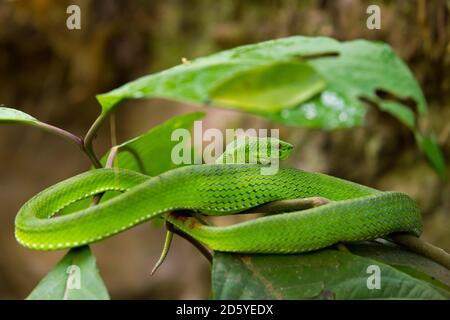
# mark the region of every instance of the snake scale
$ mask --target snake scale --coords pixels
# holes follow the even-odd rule
[[[197,240],[217,251],[256,253],[294,253],[310,251],[341,242],[352,242],[384,237],[395,232],[406,232],[419,236],[421,232],[421,216],[415,202],[405,194],[397,192],[384,192],[327,175],[290,168],[280,168],[275,175],[261,175],[262,164],[203,164],[180,167],[153,177],[124,169],[99,169],[86,172],[54,185],[36,195],[23,205],[16,217],[16,238],[20,244],[35,250],[56,250],[80,246],[102,240],[155,217],[160,216]],[[305,210],[270,215],[224,227],[206,225],[189,216],[178,214],[178,210],[190,210],[204,215],[213,216],[236,214],[276,200],[319,197],[331,200],[328,204]],[[64,208],[77,201],[108,191],[120,191],[120,195],[94,206],[67,214],[57,215]]]

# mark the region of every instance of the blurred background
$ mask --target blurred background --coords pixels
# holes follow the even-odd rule
[[[343,40],[363,38],[388,42],[411,68],[422,86],[429,105],[429,116],[420,125],[433,129],[450,167],[450,0],[373,1],[353,0],[258,1],[202,0],[131,1],[119,0],[76,1],[26,0],[8,1],[0,0],[0,104],[18,108],[45,122],[62,127],[83,136],[100,111],[95,95],[112,89],[135,78],[179,64],[183,56],[190,59],[243,44],[292,35],[328,36]],[[219,128],[279,127],[283,138],[295,144],[296,154],[290,164],[306,169],[324,172],[384,190],[396,190],[406,192],[418,201],[424,214],[424,239],[450,252],[450,183],[441,181],[418,150],[411,132],[378,110],[369,110],[365,127],[330,132],[276,126],[256,117],[232,111],[208,109],[205,126]],[[55,183],[86,170],[90,165],[85,156],[72,145],[57,137],[29,128],[17,126],[0,126],[0,298],[23,299],[65,253],[61,252],[37,252],[20,247],[14,238],[14,217],[21,205],[34,194]],[[177,237],[165,265],[151,278],[150,271],[162,248],[163,232],[145,224],[92,246],[103,278],[113,299],[195,298],[208,298],[210,281],[208,262],[188,243]],[[178,114],[200,110],[196,107],[162,100],[143,100],[126,102],[114,115],[118,142],[125,141]],[[382,30],[367,30],[366,25],[366,9],[371,3],[381,6]],[[81,7],[81,30],[66,29],[66,7],[75,3]],[[111,147],[110,129],[107,122],[101,130],[95,143],[98,154],[102,154]]]

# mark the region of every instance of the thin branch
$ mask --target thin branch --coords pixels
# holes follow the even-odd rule
[[[83,150],[88,156],[95,168],[98,169],[102,168],[102,165],[100,161],[95,154],[92,148],[86,148],[85,144],[83,147]]]
[[[113,146],[115,147],[112,147],[109,155],[108,156],[105,166],[105,168],[112,168],[114,164],[114,160],[115,160],[118,154],[119,148],[121,147],[117,146]]]
[[[264,213],[273,214],[290,212],[295,211],[308,209],[319,206],[327,204],[331,202],[331,200],[321,197],[309,197],[311,198],[297,199],[285,200],[281,200],[275,201],[252,208],[240,213]]]
[[[411,234],[403,233],[395,233],[388,236],[396,243],[403,246],[412,251],[418,253],[435,261],[449,269],[450,269],[450,255],[442,249],[424,241],[417,237]]]
[[[97,134],[97,132],[101,126],[108,116],[110,112],[102,112],[99,116],[94,122],[88,131],[88,132],[85,137],[84,142],[84,147],[90,154],[94,154],[93,149],[93,141]]]
[[[112,168],[114,163],[114,161],[118,153],[119,147],[117,146],[113,146],[115,147],[112,147],[109,155],[106,161],[105,168]],[[94,206],[98,204],[105,193],[104,192],[94,196],[92,201],[91,206]]]
[[[84,146],[83,140],[82,138],[73,134],[72,133],[60,128],[43,122],[37,122],[36,124],[38,128],[50,133],[55,134],[71,142],[76,144],[79,148],[83,150],[83,144]]]
[[[86,149],[85,144],[82,138],[76,135],[61,128],[42,122],[37,122],[36,127],[41,129],[45,131],[59,136],[71,142],[76,144],[84,154],[86,154],[92,163],[96,168],[102,168],[100,162],[92,151]]]
[[[205,258],[211,263],[212,263],[212,255],[210,251],[208,249],[195,239],[189,235],[176,228],[171,223],[167,223],[167,228],[169,231],[174,233],[183,238],[189,242],[202,253]]]

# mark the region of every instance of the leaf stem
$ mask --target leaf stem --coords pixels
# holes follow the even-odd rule
[[[106,161],[105,168],[113,168],[114,162],[118,154],[119,148],[119,146],[115,145],[117,146],[112,147],[110,151],[110,153]]]
[[[85,137],[84,142],[84,148],[89,152],[93,154],[94,154],[93,149],[93,141],[96,136],[97,132],[103,123],[109,115],[110,112],[102,112],[94,122],[90,128],[89,129]]]
[[[77,145],[83,153],[87,155],[90,160],[97,169],[102,167],[100,162],[92,150],[93,149],[86,149],[84,139],[70,132],[58,127],[40,121],[36,123],[36,127],[41,129],[47,132],[54,134],[63,138]]]
[[[83,152],[85,152],[91,161],[95,168],[100,169],[98,168],[102,168],[102,165],[100,161],[95,154],[92,148],[86,148],[86,146],[84,143],[83,148]]]
[[[279,200],[271,202],[252,208],[241,213],[241,214],[254,213],[258,213],[273,214],[289,212],[308,209],[319,206],[327,204],[331,202],[331,200],[321,197],[312,197],[308,198],[297,199],[283,200]]]
[[[170,249],[173,237],[173,232],[169,230],[170,226],[167,226],[171,224],[170,223],[166,221],[166,227],[167,231],[166,232],[166,236],[163,249],[159,259],[158,260],[151,271],[151,275],[155,274],[155,273],[163,263],[165,260]]]
[[[76,144],[79,148],[83,149],[84,144],[82,138],[73,134],[72,133],[60,128],[43,122],[36,122],[37,127],[47,132],[52,133],[64,138],[69,141]]]

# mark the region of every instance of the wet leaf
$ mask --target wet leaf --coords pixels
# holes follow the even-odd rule
[[[164,71],[146,76],[126,84],[105,94],[98,95],[98,99],[105,113],[125,99],[159,97],[197,104],[210,103],[210,95],[215,95],[225,79],[233,79],[238,83],[228,82],[224,87],[237,89],[238,93],[228,99],[231,92],[227,89],[227,105],[271,118],[280,122],[292,125],[331,128],[349,127],[363,124],[366,107],[359,100],[360,96],[383,102],[376,94],[377,90],[383,90],[399,97],[413,99],[417,104],[419,113],[424,114],[427,109],[423,94],[413,75],[408,68],[387,44],[362,40],[339,42],[331,38],[295,36],[239,47],[194,60],[187,64],[180,65]],[[327,83],[327,96],[337,96],[343,103],[343,110],[334,110],[334,101],[328,102],[325,97],[317,97],[305,102],[309,107],[302,105],[302,99],[298,100],[298,109],[286,110],[292,108],[294,87],[286,86],[285,77],[289,79],[305,77],[301,72],[297,74],[286,69],[283,77],[274,77],[272,83],[273,90],[284,88],[290,92],[290,98],[275,99],[277,95],[270,95],[271,88],[266,86],[273,71],[278,75],[284,74],[277,68],[297,63],[299,71],[304,63],[312,66]],[[393,109],[404,105],[392,101],[388,107],[396,117],[400,111]],[[311,104],[318,110],[313,120],[307,117]],[[250,98],[244,96],[245,88],[250,87],[252,93]],[[266,94],[270,97],[270,103],[261,102]],[[303,90],[303,81],[297,81],[299,91]],[[307,97],[314,91],[307,89]],[[279,115],[273,115],[274,110],[278,110]]]
[[[272,120],[293,125],[300,125],[313,128],[333,129],[343,127],[353,127],[362,123],[365,114],[365,110],[358,106],[350,102],[349,98],[342,94],[331,91],[327,88],[317,96],[307,101],[292,109],[285,109],[280,113],[269,116]]]

